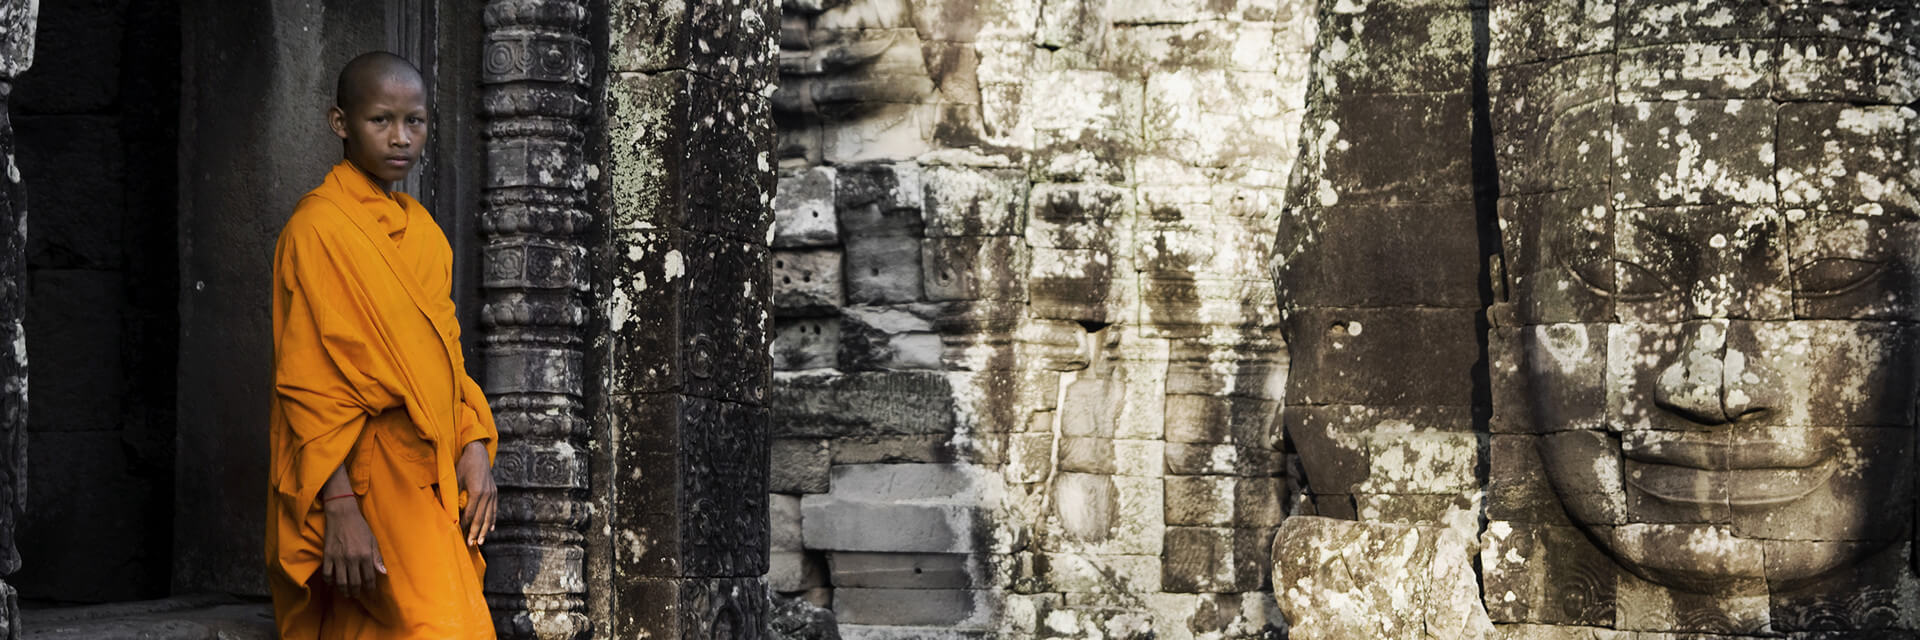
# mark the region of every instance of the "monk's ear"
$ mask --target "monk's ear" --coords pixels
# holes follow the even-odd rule
[[[329,108],[328,119],[330,127],[335,134],[343,140],[348,137],[346,118],[346,114],[342,108],[337,105]]]

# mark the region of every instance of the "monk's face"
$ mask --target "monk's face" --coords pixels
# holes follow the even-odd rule
[[[368,81],[360,101],[345,108],[335,107],[331,113],[332,126],[336,134],[344,140],[346,158],[362,171],[384,185],[402,180],[418,162],[429,126],[429,117],[424,90],[418,78],[394,73],[387,77]]]

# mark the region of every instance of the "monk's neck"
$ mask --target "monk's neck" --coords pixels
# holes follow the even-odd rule
[[[353,163],[350,160],[348,163],[353,169],[357,173],[365,179],[386,198],[393,199],[393,193],[391,189],[391,183],[387,183]]]

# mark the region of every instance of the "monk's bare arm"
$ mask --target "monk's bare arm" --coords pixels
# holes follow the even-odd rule
[[[323,487],[321,497],[326,516],[321,576],[350,598],[374,589],[377,575],[385,575],[386,569],[374,536],[359,507],[358,498],[354,492],[344,463],[333,472]]]

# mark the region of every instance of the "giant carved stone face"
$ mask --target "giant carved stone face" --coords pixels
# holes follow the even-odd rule
[[[1547,476],[1571,519],[1623,567],[1652,582],[1687,591],[1721,593],[1762,583],[1774,593],[1794,589],[1906,542],[1913,518],[1916,367],[1920,365],[1920,223],[1913,185],[1919,183],[1910,79],[1890,77],[1913,62],[1900,53],[1809,36],[1802,40],[1661,44],[1670,51],[1597,56],[1593,68],[1563,64],[1536,75],[1519,66],[1496,74],[1496,98],[1534,102],[1508,106],[1506,131],[1532,139],[1503,150],[1502,236],[1513,279],[1521,374],[1527,383],[1528,415]],[[1620,37],[1634,35],[1630,16]]]

